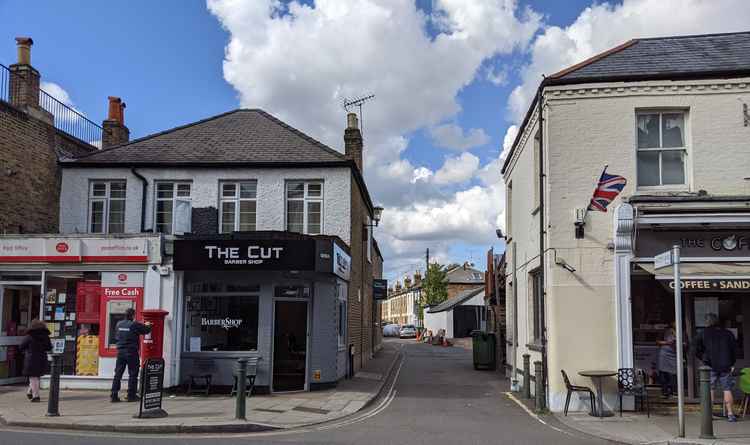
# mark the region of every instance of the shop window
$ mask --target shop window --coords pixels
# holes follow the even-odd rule
[[[323,217],[322,209],[323,199],[323,183],[320,181],[288,181],[286,185],[286,225],[288,231],[315,235],[322,233]]]
[[[155,223],[155,231],[160,233],[169,234],[184,230],[177,230],[181,219],[176,218],[176,214],[179,209],[186,209],[185,212],[189,212],[190,208],[191,188],[191,183],[187,182],[156,182],[156,193],[154,217]]]
[[[338,323],[337,328],[338,348],[346,348],[347,320],[347,284],[342,282],[337,282],[337,292],[338,296],[337,301],[337,319]]]
[[[220,233],[230,233],[234,231],[256,231],[257,193],[257,181],[243,181],[241,182],[222,182],[220,186],[221,193],[220,200]]]
[[[259,297],[255,295],[193,295],[186,297],[185,312],[186,330],[185,339],[186,343],[185,350],[189,352],[220,351],[234,352],[249,351],[256,351],[258,347],[258,305]]]
[[[93,181],[90,183],[89,198],[89,233],[124,233],[125,223],[126,181]]]
[[[637,150],[637,172],[638,186],[642,187],[686,185],[686,158],[687,154],[686,129],[686,113],[679,111],[671,111],[669,112],[640,112],[636,114]]]

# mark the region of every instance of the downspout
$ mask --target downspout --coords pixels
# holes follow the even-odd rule
[[[145,231],[146,200],[148,183],[146,178],[139,173],[137,171],[135,168],[131,168],[131,173],[139,179],[142,183],[141,208],[141,212],[140,233],[144,233]]]
[[[545,266],[545,218],[544,159],[544,143],[543,92],[546,81],[546,77],[539,86],[537,99],[539,130],[539,240],[539,249],[541,289],[544,304],[540,306],[539,325],[542,329],[541,333],[542,349],[542,366],[543,378],[542,389],[545,396],[543,399],[546,406],[548,398],[548,378],[547,355],[547,329],[545,321],[547,310]]]

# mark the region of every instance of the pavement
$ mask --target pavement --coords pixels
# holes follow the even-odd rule
[[[43,391],[42,403],[28,403],[24,388],[16,387],[0,394],[0,422],[12,427],[18,427],[138,433],[168,433],[253,432],[300,427],[336,420],[355,413],[363,408],[379,394],[387,378],[399,360],[402,344],[386,344],[353,379],[340,381],[335,389],[328,390],[267,395],[254,395],[246,400],[246,420],[235,420],[235,398],[220,395],[212,396],[164,396],[163,407],[169,416],[161,419],[136,419],[132,416],[138,412],[139,403],[109,403],[109,391],[79,390],[68,390],[60,392],[59,417],[47,417],[47,400]]]
[[[658,445],[665,444],[733,445],[738,444],[750,444],[750,417],[731,423],[722,418],[714,418],[713,426],[715,439],[699,439],[700,433],[700,414],[696,412],[687,412],[685,416],[686,438],[677,438],[678,422],[677,415],[673,412],[666,412],[652,413],[650,418],[640,413],[624,413],[622,417],[596,418],[584,413],[571,413],[566,417],[561,414],[554,415],[560,422],[571,428],[586,434],[621,443]]]
[[[380,395],[358,412],[336,420],[309,426],[243,434],[224,433],[212,434],[139,434],[46,430],[0,426],[0,444],[25,445],[51,444],[70,445],[150,445],[183,445],[202,444],[219,445],[272,444],[341,445],[345,444],[368,445],[439,445],[470,444],[484,445],[492,443],[513,444],[595,445],[612,443],[570,429],[559,423],[556,418],[541,418],[531,415],[508,391],[508,383],[499,372],[473,370],[471,351],[462,348],[425,345],[409,340],[387,339],[386,348],[403,345],[403,355],[386,381]],[[6,406],[0,397],[0,407]]]

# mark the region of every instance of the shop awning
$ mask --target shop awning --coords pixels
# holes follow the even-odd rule
[[[680,275],[685,278],[705,278],[712,277],[743,278],[750,279],[750,263],[746,262],[682,262],[680,265]],[[637,263],[638,266],[652,275],[655,275],[656,279],[672,279],[674,272],[672,266],[654,270],[654,263]]]

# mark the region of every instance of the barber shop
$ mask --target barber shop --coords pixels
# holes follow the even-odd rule
[[[181,280],[182,353],[179,360],[181,381],[191,386],[213,391],[233,384],[233,375],[238,358],[250,359],[256,376],[254,390],[259,393],[313,390],[332,386],[347,374],[350,360],[346,346],[347,318],[347,298],[351,258],[346,245],[336,237],[299,235],[286,232],[255,232],[249,239],[237,234],[224,238],[203,239],[184,237],[174,241],[174,268]]]
[[[696,346],[710,314],[718,316],[720,324],[734,335],[736,342],[737,368],[750,367],[750,344],[745,337],[750,319],[750,218],[747,213],[735,213],[731,211],[731,203],[701,203],[702,210],[686,211],[684,202],[679,211],[670,210],[676,203],[672,202],[658,206],[642,202],[633,213],[634,225],[620,215],[618,229],[627,239],[621,238],[619,247],[631,242],[632,255],[629,267],[618,267],[619,282],[621,342],[632,336],[632,359],[635,367],[646,371],[657,382],[660,376],[677,374],[674,354],[675,326],[674,266],[655,268],[654,257],[679,246],[680,254],[680,285],[682,292],[683,327],[686,365],[685,382],[687,399],[698,399],[698,369],[702,364],[696,356]],[[629,287],[629,302],[623,299],[625,284]],[[618,211],[630,212],[632,208],[626,205]],[[712,212],[704,208],[712,205],[716,208]]]

